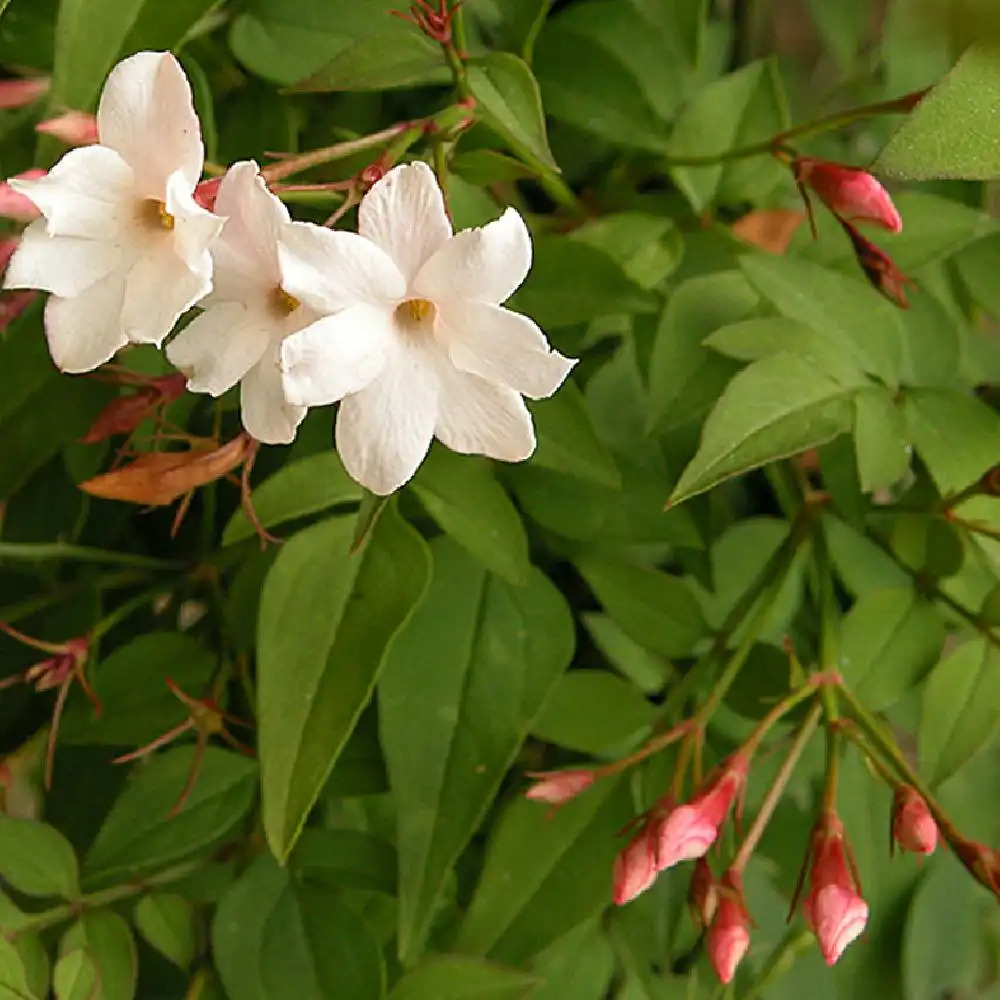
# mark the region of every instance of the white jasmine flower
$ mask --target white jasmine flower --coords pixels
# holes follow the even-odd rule
[[[7,268],[6,288],[39,288],[53,293],[46,305],[45,324],[50,350],[57,367],[75,373],[96,368],[129,342],[161,343],[180,315],[211,289],[211,259],[207,248],[224,221],[196,204],[191,194],[201,175],[204,153],[190,89],[179,63],[168,53],[141,52],[117,64],[105,84],[97,115],[100,144],[69,151],[45,177],[34,181],[12,180],[10,185],[33,201],[43,215],[25,230],[20,248]]]
[[[527,276],[531,261],[531,239],[520,215],[511,208],[488,226],[453,234],[436,179],[427,165],[419,162],[394,168],[372,187],[359,208],[359,234],[332,231],[305,223],[292,223],[278,238],[284,289],[325,317],[283,341],[281,353],[286,398],[300,406],[322,405],[341,400],[336,429],[337,448],[349,473],[376,494],[387,495],[412,478],[435,436],[450,449],[512,462],[526,459],[536,447],[532,421],[522,397],[541,398],[553,394],[576,362],[551,350],[543,333],[531,319],[500,307]]]
[[[201,303],[204,309],[167,347],[167,357],[189,377],[188,389],[218,396],[240,381],[243,426],[255,439],[274,445],[292,441],[307,408],[286,402],[279,367],[279,348],[284,337],[314,321],[318,316],[283,290],[278,255],[278,236],[290,222],[286,207],[268,190],[254,161],[244,161],[231,166],[217,191],[216,210],[227,219],[223,232],[211,249],[214,265],[214,291]]]

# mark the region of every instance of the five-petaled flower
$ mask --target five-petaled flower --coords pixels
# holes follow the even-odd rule
[[[168,53],[141,52],[121,62],[112,70],[102,94],[97,115],[100,144],[70,150],[45,176],[33,181],[11,180],[12,187],[32,200],[44,216],[28,227],[6,273],[6,288],[38,288],[52,293],[45,310],[45,327],[53,359],[62,370],[81,373],[99,366],[129,342],[161,343],[180,315],[210,291],[212,264],[208,247],[221,230],[223,220],[197,205],[191,194],[201,177],[204,153],[190,88],[178,61]]]
[[[314,321],[318,316],[284,289],[277,242],[290,221],[286,207],[267,188],[254,162],[244,161],[232,166],[219,187],[214,209],[227,219],[223,232],[211,249],[214,265],[213,291],[201,304],[204,310],[167,346],[168,359],[188,376],[190,390],[218,396],[240,382],[243,425],[253,438],[268,444],[291,443],[307,408],[286,402],[279,367],[279,349],[284,338]]]
[[[835,964],[848,946],[864,931],[870,910],[861,895],[857,875],[846,844],[843,825],[835,813],[827,811],[822,815],[813,832],[812,843],[811,890],[803,901],[803,909],[807,922],[815,934],[825,961],[829,965]]]
[[[278,238],[283,290],[321,315],[318,321],[283,340],[281,351],[285,396],[295,406],[315,406],[341,401],[336,428],[337,449],[350,475],[377,495],[389,494],[411,479],[435,437],[452,450],[516,462],[529,457],[536,446],[532,421],[521,395],[539,399],[551,395],[563,382],[575,362],[550,349],[544,334],[531,319],[500,306],[525,279],[531,264],[531,241],[523,220],[513,208],[485,227],[453,234],[439,185],[427,164],[416,162],[392,169],[370,189],[359,207],[359,234],[328,230],[308,223],[291,223]]]

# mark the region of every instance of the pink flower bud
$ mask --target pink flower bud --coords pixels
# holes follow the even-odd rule
[[[5,269],[18,246],[20,241],[15,237],[0,238],[0,271]]]
[[[592,770],[578,769],[574,770],[528,773],[530,777],[538,780],[525,792],[525,797],[531,800],[556,805],[565,804],[591,786],[596,778]]]
[[[835,814],[827,813],[822,817],[813,834],[812,848],[811,891],[803,902],[803,909],[807,922],[815,934],[825,961],[831,966],[837,962],[845,950],[864,930],[870,910],[858,891],[856,875],[848,862],[843,826]]]
[[[714,876],[706,858],[702,857],[696,861],[689,884],[688,901],[696,921],[701,927],[706,928],[711,925],[718,903],[718,887]]]
[[[744,903],[741,878],[737,872],[730,870],[723,878],[719,894],[718,908],[707,934],[706,947],[710,961],[723,985],[730,983],[734,977],[736,969],[748,951],[750,941],[749,928],[749,917]]]
[[[11,110],[20,108],[33,103],[48,91],[50,83],[49,77],[34,77],[30,78],[0,80],[0,109]]]
[[[715,841],[736,796],[744,788],[749,768],[749,760],[743,753],[735,753],[722,764],[708,780],[701,792],[687,803],[671,811],[658,825],[658,847],[657,862],[659,870],[665,870],[682,861],[695,859],[704,855]]]
[[[31,221],[39,217],[41,213],[35,204],[26,196],[14,190],[7,180],[0,184],[0,216],[20,221]],[[30,169],[17,175],[15,179],[24,180],[36,180],[46,175],[46,171],[39,169]]]
[[[793,168],[797,181],[810,187],[831,211],[842,220],[852,222],[867,222],[897,233],[902,230],[902,220],[889,194],[875,177],[863,170],[808,157],[802,157],[794,161]]]
[[[615,904],[622,905],[630,901],[645,891],[653,884],[657,875],[655,826],[649,826],[641,831],[620,853],[616,859],[613,872],[613,897]]]
[[[958,859],[974,877],[1000,900],[1000,852],[984,844],[964,838],[953,828],[948,834],[948,841]]]
[[[936,848],[938,839],[938,829],[925,800],[916,789],[909,785],[898,785],[895,790],[893,804],[892,834],[902,849],[925,855],[933,853]]]
[[[193,195],[196,202],[203,208],[209,211],[213,211],[218,193],[223,177],[214,177],[200,182],[195,188]]]
[[[870,284],[887,298],[901,308],[907,309],[906,287],[914,282],[900,270],[891,257],[876,244],[865,237],[853,226],[848,222],[841,220],[841,224],[851,241],[857,260]]]
[[[56,117],[42,121],[35,126],[37,132],[51,135],[68,145],[79,146],[94,144],[98,142],[98,133],[96,117],[89,113],[78,111],[69,111]]]

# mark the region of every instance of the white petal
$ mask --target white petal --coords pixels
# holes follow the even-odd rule
[[[398,302],[403,298],[406,288],[405,280],[392,260],[375,244],[356,234],[331,230],[314,224],[296,222],[282,229],[278,246],[282,288],[321,314],[328,314],[361,303],[375,305]]]
[[[530,236],[521,216],[509,207],[500,218],[481,228],[465,230],[455,235],[428,260],[414,279],[413,288],[420,295],[438,303],[456,299],[467,299],[496,305],[507,300],[525,279],[531,266],[532,248]]]
[[[411,478],[427,453],[432,439],[437,413],[438,381],[434,362],[424,357],[427,348],[403,342],[377,379],[362,391],[346,397],[340,404],[336,426],[337,449],[348,473],[356,480],[377,495],[386,495],[396,490]]]
[[[188,377],[188,390],[218,396],[232,387],[261,359],[271,344],[276,326],[265,314],[249,310],[240,303],[222,303],[208,309],[190,323],[167,345],[166,352],[168,360]]]
[[[44,220],[39,219],[25,229],[18,246],[7,268],[4,281],[4,288],[38,288],[65,297],[77,295],[121,266],[123,257],[122,246],[106,241],[97,241],[62,236],[54,237],[47,234]]]
[[[11,187],[34,202],[45,217],[49,234],[100,239],[114,239],[123,227],[131,226],[136,204],[133,188],[133,171],[116,151],[99,146],[90,146],[69,151],[45,176],[36,180],[9,179]]]
[[[495,385],[476,376],[451,369],[443,372],[435,436],[450,449],[467,454],[481,454],[496,459],[511,462],[524,461],[535,449],[535,438],[531,417],[519,393],[505,387]]]
[[[442,192],[433,172],[427,164],[418,161],[393,168],[370,189],[359,206],[359,233],[379,246],[391,257],[407,280],[411,280],[421,267],[451,236],[452,230],[446,211]]]
[[[385,309],[366,305],[358,305],[331,316],[323,318],[286,338],[281,346],[284,393],[288,399],[298,405],[312,406],[328,404],[366,388],[384,368],[394,333],[391,323],[392,314]]]
[[[57,367],[66,372],[75,373],[90,371],[108,360],[129,341],[121,330],[119,320],[124,292],[124,276],[119,272],[108,276],[78,295],[70,298],[50,297],[45,306],[44,325],[51,355]]]
[[[266,444],[287,444],[293,441],[298,427],[307,412],[307,408],[288,403],[283,391],[277,344],[246,374],[241,386],[241,414],[243,426],[252,437]]]
[[[164,199],[167,179],[175,171],[181,172],[191,191],[201,176],[204,155],[199,121],[194,108],[190,86],[180,64],[169,52],[140,52],[120,62],[110,73],[101,96],[97,115],[100,143],[117,151],[136,173],[136,193],[141,197]]]
[[[545,336],[535,323],[527,317],[496,306],[469,301],[453,301],[440,308],[435,331],[453,363],[459,370],[477,375],[492,382],[507,386],[534,399],[548,397],[560,386],[576,363],[551,349]]]
[[[131,342],[160,345],[181,315],[204,296],[211,288],[209,255],[205,252],[205,267],[198,272],[192,271],[173,251],[169,236],[166,232],[162,241],[137,260],[128,273],[121,316],[121,328]]]
[[[213,294],[219,300],[244,301],[262,292],[271,292],[280,285],[281,277],[278,259],[277,242],[279,233],[290,221],[288,212],[282,202],[269,191],[254,161],[243,161],[230,167],[221,184],[215,204],[215,212],[226,219],[220,237],[212,247],[214,265]]]
[[[173,217],[172,237],[175,251],[188,267],[206,277],[211,276],[212,262],[207,249],[217,239],[225,223],[224,219],[198,205],[187,188],[183,176],[175,171],[167,180],[165,200],[166,211]]]

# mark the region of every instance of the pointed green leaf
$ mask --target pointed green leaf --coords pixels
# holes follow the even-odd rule
[[[539,983],[539,979],[522,971],[488,963],[465,956],[439,956],[407,973],[396,985],[389,995],[389,1000],[521,1000],[529,995]]]
[[[192,904],[181,896],[158,892],[145,895],[134,910],[134,921],[139,932],[148,943],[170,961],[182,969],[189,968],[197,953],[197,946],[194,910]]]
[[[307,817],[370,696],[390,643],[423,594],[429,574],[425,543],[390,505],[383,512],[362,551],[351,555],[350,548],[355,525],[352,517],[331,518],[300,532],[284,545],[266,579],[261,602],[258,645],[259,744],[262,775],[264,827],[272,850],[281,860],[287,857]]]
[[[435,542],[433,581],[426,599],[392,648],[379,691],[381,737],[398,811],[400,864],[399,949],[404,960],[419,954],[445,879],[489,807],[530,726],[573,654],[572,619],[558,590],[535,569],[524,587],[513,587],[492,576],[449,541]]]
[[[97,989],[91,1000],[131,1000],[135,997],[138,971],[134,938],[127,922],[120,916],[110,910],[96,910],[85,914],[63,934],[59,945],[60,955],[77,952],[82,949],[94,963],[97,971]]]
[[[53,987],[57,1000],[96,1000],[98,988],[99,973],[95,961],[83,947],[63,953],[56,963],[53,975]]]
[[[857,393],[854,398],[855,419],[854,434],[858,473],[862,490],[867,493],[894,485],[906,474],[910,464],[910,452],[905,418],[890,392],[883,387],[873,386]]]
[[[58,830],[42,822],[0,814],[0,874],[13,887],[23,893],[36,896],[60,896],[68,900],[79,896],[79,879],[77,859],[72,846]]]
[[[22,959],[15,945],[5,938],[0,938],[0,1000],[41,1000],[41,995],[33,992],[29,985],[26,970]]]

